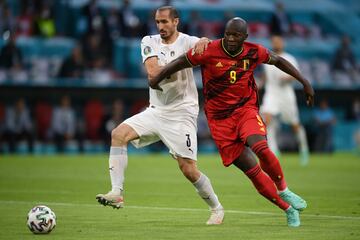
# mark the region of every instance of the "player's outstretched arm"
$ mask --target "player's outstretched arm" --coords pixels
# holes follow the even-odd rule
[[[162,80],[178,71],[187,68],[192,67],[192,66],[187,59],[185,55],[186,54],[183,54],[168,64],[163,67],[162,68],[159,74],[149,79],[149,86],[154,89],[162,90],[158,85]]]
[[[310,83],[293,65],[285,59],[279,56],[274,53],[270,53],[271,58],[268,64],[271,64],[275,66],[286,73],[290,75],[296,79],[303,85],[305,94],[306,94],[306,101],[308,106],[313,106],[314,104],[314,91]]]

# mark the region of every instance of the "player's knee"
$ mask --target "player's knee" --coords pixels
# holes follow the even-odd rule
[[[255,143],[251,146],[252,151],[258,156],[261,156],[264,150],[268,149],[268,145],[266,140],[262,140],[260,141],[259,141]]]
[[[126,139],[126,133],[122,127],[120,126],[119,126],[114,129],[113,129],[111,133],[111,137],[112,145],[124,145],[128,143],[128,141]]]
[[[240,157],[233,162],[234,165],[244,172],[245,172],[254,167],[257,165],[257,162],[251,151],[247,148],[246,147],[242,153],[241,153]]]

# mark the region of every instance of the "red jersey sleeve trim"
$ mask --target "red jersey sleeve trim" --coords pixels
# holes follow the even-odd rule
[[[194,65],[191,61],[188,56],[189,53],[188,53],[186,54],[185,55],[186,59],[190,64],[190,65],[194,67],[195,66],[197,65]]]
[[[267,64],[270,63],[271,59],[272,59],[270,54],[269,57],[268,61],[266,61]]]

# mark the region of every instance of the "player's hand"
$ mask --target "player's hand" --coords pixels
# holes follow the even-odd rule
[[[207,48],[209,43],[211,42],[211,40],[207,38],[204,37],[202,38],[195,44],[194,49],[195,54],[197,54],[202,55]]]
[[[310,84],[306,84],[305,86],[304,84],[304,90],[306,97],[306,102],[308,106],[313,107],[314,105],[314,91],[311,85]]]

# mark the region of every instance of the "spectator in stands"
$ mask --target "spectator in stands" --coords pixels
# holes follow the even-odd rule
[[[91,32],[100,24],[104,24],[104,20],[102,16],[101,17],[100,9],[98,5],[97,0],[91,0],[83,7],[82,12],[86,19],[87,27],[87,32]]]
[[[4,135],[5,140],[8,144],[10,153],[14,153],[16,151],[16,147],[19,141],[25,139],[27,142],[29,152],[33,152],[34,133],[32,119],[30,115],[29,109],[27,107],[23,98],[19,98],[15,103],[14,106],[9,107],[6,111],[5,116],[5,126]]]
[[[110,37],[113,40],[117,40],[120,36],[121,32],[120,34],[121,27],[120,24],[120,18],[118,9],[114,8],[111,8],[109,13],[106,19],[106,22],[108,29]]]
[[[351,80],[349,81],[353,81],[357,78],[359,78],[357,66],[357,65],[353,51],[351,48],[351,40],[349,36],[346,35],[342,37],[340,45],[336,51],[333,62],[333,68],[338,76],[338,81],[344,81],[347,79],[343,77],[340,75],[345,74],[349,76]],[[349,82],[348,85],[351,85],[351,82]],[[357,82],[360,83],[360,80]],[[341,84],[341,82],[338,83]]]
[[[13,32],[15,31],[16,23],[15,17],[13,15],[10,8],[9,7],[6,3],[0,3],[0,35],[4,34],[6,32]]]
[[[105,33],[103,34],[102,30],[99,29],[98,31],[95,31],[87,33],[83,38],[81,43],[82,47],[82,51],[85,61],[86,68],[93,68],[96,66],[94,65],[99,65],[98,61],[104,61],[105,66],[110,66],[111,64],[112,52],[112,43],[110,38],[107,37]]]
[[[120,10],[120,17],[121,35],[125,37],[139,37],[147,34],[144,32],[144,30],[139,18],[137,16],[131,6],[131,0],[123,0],[123,2],[122,6]]]
[[[270,31],[272,35],[286,35],[290,34],[291,30],[291,20],[287,13],[285,12],[283,3],[279,2],[277,2],[275,6],[275,11],[272,15],[270,23]]]
[[[110,84],[113,78],[113,72],[111,68],[112,64],[112,43],[111,39],[104,35],[98,34],[97,32],[88,33],[87,37],[83,38],[83,51],[84,59],[86,60],[85,65],[87,70],[86,74],[88,80],[92,83],[100,85],[106,85]]]
[[[71,140],[75,140],[78,136],[76,130],[76,122],[75,111],[71,104],[71,100],[69,96],[63,96],[60,101],[60,105],[56,107],[53,113],[52,119],[51,130],[51,135],[56,145],[57,151],[60,153],[64,152],[66,144],[70,142]],[[77,143],[80,145],[80,142]]]
[[[17,36],[21,36],[30,37],[33,33],[34,22],[32,10],[28,1],[22,1],[21,6],[20,14],[16,19],[16,34]]]
[[[34,22],[35,27],[34,31],[34,35],[48,38],[55,36],[56,34],[55,20],[54,19],[52,10],[50,7],[48,2],[43,2],[41,5],[41,9],[38,15],[35,19],[35,24]]]
[[[7,31],[6,36],[8,38],[7,43],[1,50],[0,55],[0,70],[2,69],[4,70],[3,74],[8,78],[6,79],[10,79],[15,83],[22,83],[26,81],[27,81],[28,77],[27,71],[23,68],[23,60],[21,50],[16,46],[16,42],[15,35]]]
[[[111,143],[111,134],[112,130],[120,124],[125,119],[124,116],[124,104],[122,100],[120,99],[116,99],[112,104],[112,109],[110,114],[104,118],[101,129],[103,141],[106,145],[106,149],[110,149]]]
[[[354,120],[359,122],[360,124],[360,99],[358,96],[353,102],[351,108],[351,110],[349,114],[349,120]]]
[[[60,68],[58,75],[58,77],[63,78],[82,78],[84,75],[85,64],[82,52],[82,49],[80,45],[78,45],[74,47],[70,56],[64,60]]]
[[[333,142],[333,127],[336,122],[336,118],[334,113],[332,109],[331,109],[327,100],[323,99],[320,103],[319,108],[314,111],[314,128],[316,129],[315,142],[314,150],[318,152],[327,152],[329,153],[334,151]]]
[[[0,56],[0,68],[2,68],[6,70],[10,70],[15,67],[23,65],[22,64],[22,55],[21,51],[16,45],[16,39],[14,34],[8,32],[7,39],[8,37],[7,42],[5,46],[1,49]]]

